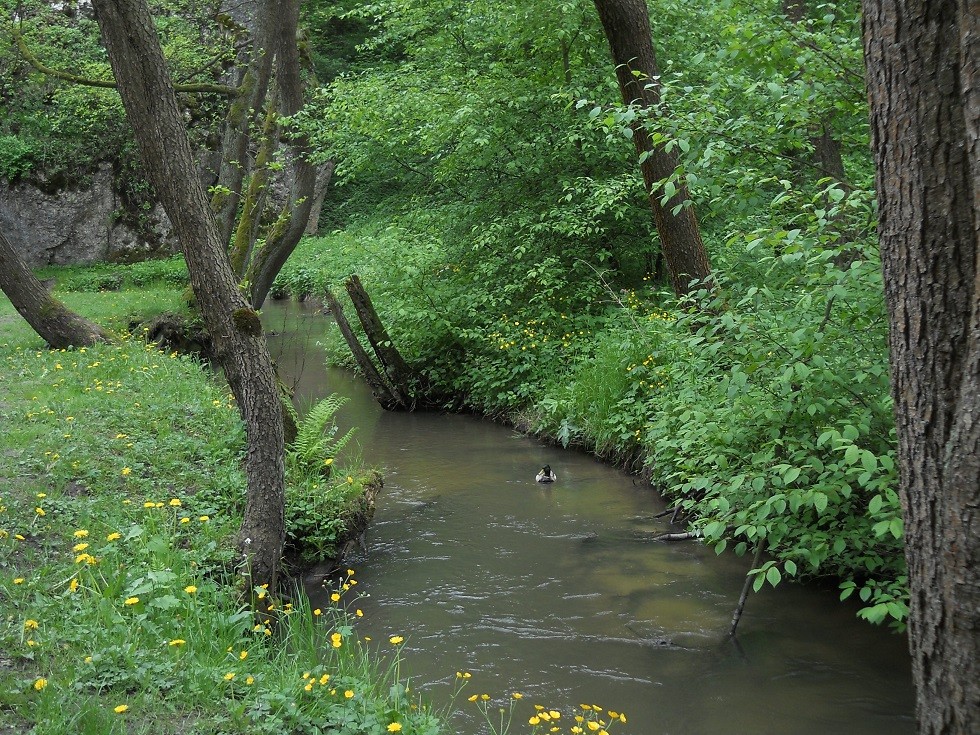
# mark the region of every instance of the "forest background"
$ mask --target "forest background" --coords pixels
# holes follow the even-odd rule
[[[280,275],[273,293],[317,296],[357,272],[400,349],[424,377],[426,392],[447,407],[477,410],[646,474],[665,497],[679,504],[689,529],[721,551],[766,551],[752,574],[757,588],[789,577],[827,580],[865,601],[861,616],[901,627],[908,610],[886,340],[887,327],[878,246],[858,3],[651,2],[651,23],[660,63],[661,105],[649,110],[621,104],[601,26],[591,3],[424,2],[420,0],[364,4],[305,2],[302,43],[311,96],[285,129],[308,136],[317,162],[335,165],[319,224],[321,236],[306,238]],[[0,176],[50,186],[81,186],[99,162],[111,161],[122,203],[119,216],[139,220],[153,205],[116,93],[39,74],[12,43],[0,50]],[[665,204],[686,185],[713,265],[713,286],[679,303],[670,286],[631,139],[637,121],[681,163],[663,186]],[[154,10],[175,79],[216,79],[234,53],[234,38],[211,3],[158,3]],[[23,36],[45,65],[104,77],[105,60],[94,21],[72,2],[53,14],[48,3],[3,3],[26,19]],[[198,150],[213,148],[221,108],[205,96],[180,96]],[[75,280],[77,288],[99,288],[99,270]],[[349,359],[336,335],[330,358]]]

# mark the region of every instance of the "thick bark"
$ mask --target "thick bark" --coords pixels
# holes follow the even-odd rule
[[[247,434],[247,499],[239,544],[251,583],[275,585],[284,539],[284,461],[282,408],[271,362],[259,319],[244,298],[233,275],[215,218],[197,174],[186,131],[175,99],[163,53],[145,0],[97,0],[93,2],[119,90],[147,174],[175,228],[186,260],[192,286],[207,328],[214,339],[216,352],[244,420]]]
[[[0,231],[0,288],[17,310],[31,326],[51,347],[56,349],[86,346],[108,341],[108,337],[99,326],[67,309],[63,304],[52,296],[48,290],[34,275],[9,242],[4,232]]]
[[[665,194],[664,183],[678,168],[679,162],[675,152],[666,150],[664,146],[654,146],[645,126],[640,122],[632,125],[634,146],[643,159],[641,167],[662,248],[674,291],[679,296],[692,292],[691,281],[706,283],[711,274],[708,256],[702,240],[694,208],[691,204],[686,184],[681,180],[675,182],[675,193],[662,204]],[[653,47],[648,10],[645,0],[594,0],[611,51],[624,103],[655,111],[659,104],[659,72]],[[671,210],[685,203],[675,215]]]
[[[899,446],[900,481],[911,592],[908,630],[921,733],[980,733],[980,340],[980,76],[980,4],[975,0],[864,0],[864,39],[880,218],[879,231],[890,327],[891,373]]]

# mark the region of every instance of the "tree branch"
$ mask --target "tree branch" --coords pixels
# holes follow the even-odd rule
[[[23,58],[36,70],[46,75],[65,81],[84,86],[108,89],[116,89],[118,84],[113,80],[104,80],[92,79],[49,67],[44,64],[33,54],[19,30],[12,25],[11,30],[18,49]],[[233,97],[238,95],[238,89],[227,85],[203,83],[193,83],[191,84],[174,84],[173,87],[176,92],[194,93],[213,93]]]

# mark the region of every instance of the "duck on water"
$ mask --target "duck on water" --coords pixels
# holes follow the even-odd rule
[[[549,483],[557,481],[557,474],[546,464],[537,474],[535,478],[538,483]]]

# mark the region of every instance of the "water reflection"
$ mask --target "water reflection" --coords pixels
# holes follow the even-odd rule
[[[357,437],[367,462],[384,466],[386,484],[365,553],[348,560],[358,571],[364,616],[359,632],[380,641],[395,633],[406,636],[407,670],[434,701],[445,702],[457,670],[474,672],[467,694],[486,692],[501,698],[520,690],[531,701],[566,710],[584,701],[629,714],[628,733],[886,734],[914,733],[910,666],[903,639],[855,620],[853,607],[838,604],[835,593],[788,586],[751,596],[740,626],[739,646],[723,641],[749,560],[714,553],[694,544],[668,545],[649,543],[644,538],[667,527],[651,516],[663,507],[649,489],[586,456],[545,446],[508,429],[466,416],[383,413],[363,385],[344,372],[324,370],[314,344],[329,323],[313,311],[292,306],[266,308],[267,325],[287,335],[272,342],[283,368],[297,380],[298,393],[307,400],[335,391],[351,397],[340,418],[358,427]],[[482,732],[472,704],[462,701],[452,726],[461,735]],[[562,479],[553,486],[535,484],[534,472],[549,463]]]

